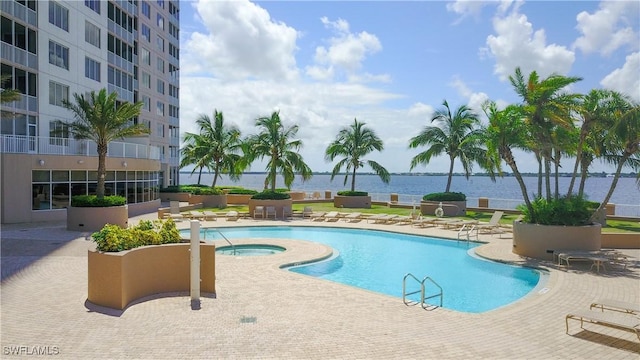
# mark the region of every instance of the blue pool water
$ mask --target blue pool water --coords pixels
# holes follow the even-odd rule
[[[286,250],[285,248],[273,245],[255,244],[248,244],[246,245],[225,246],[216,248],[216,253],[224,255],[247,256],[259,256],[270,255],[280,253]]]
[[[488,311],[505,305],[517,300],[529,293],[540,281],[540,272],[531,269],[493,262],[474,257],[467,252],[477,244],[373,230],[309,227],[275,227],[218,228],[228,239],[239,238],[276,238],[308,240],[328,245],[340,255],[329,260],[289,269],[295,272],[350,285],[397,297],[402,298],[402,280],[406,273],[411,273],[419,279],[428,276],[435,280],[443,289],[443,307],[459,311],[477,313]],[[222,238],[217,232],[201,229],[201,238],[218,240]],[[419,284],[408,282],[407,290],[419,290]],[[433,293],[435,289],[427,287],[427,293]],[[430,303],[440,302],[431,299]],[[182,234],[188,236],[188,230]]]

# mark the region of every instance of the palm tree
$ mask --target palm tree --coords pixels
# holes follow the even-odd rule
[[[120,103],[117,99],[117,92],[107,94],[107,90],[103,88],[98,93],[91,91],[86,99],[84,95],[74,93],[75,104],[63,99],[63,106],[73,113],[75,121],[66,124],[70,133],[77,139],[93,140],[97,146],[98,159],[97,182],[96,194],[98,199],[104,198],[105,189],[106,157],[109,143],[115,139],[144,134],[148,134],[149,130],[145,125],[132,123],[131,119],[139,115],[144,102],[130,103],[126,102]]]
[[[361,159],[374,150],[383,151],[383,143],[373,130],[364,126],[366,124],[355,119],[353,124],[340,130],[336,138],[327,148],[325,152],[325,160],[332,161],[339,156],[344,156],[333,168],[331,176],[331,181],[339,173],[344,165],[346,173],[344,180],[344,185],[346,185],[350,171],[352,174],[351,191],[355,191],[355,181],[357,169],[364,166],[365,163],[369,165],[385,184],[390,182],[390,174],[384,167],[375,161]]]
[[[543,161],[544,165],[547,199],[551,198],[550,173],[550,165],[553,157],[552,150],[553,146],[552,131],[555,126],[571,127],[574,123],[569,115],[575,107],[580,95],[562,92],[564,88],[583,79],[579,77],[570,77],[553,74],[541,81],[536,71],[532,71],[526,81],[519,67],[517,67],[513,76],[508,77],[516,92],[522,99],[528,122],[531,126],[533,138]]]
[[[430,146],[426,150],[413,157],[410,166],[410,170],[420,164],[428,165],[432,157],[444,154],[448,155],[450,163],[447,183],[445,193],[450,191],[455,159],[460,158],[467,180],[471,174],[473,162],[477,162],[481,167],[486,169],[493,175],[493,167],[488,161],[486,151],[482,146],[482,130],[478,116],[465,105],[460,106],[452,115],[448,102],[443,100],[444,108],[437,110],[430,121],[436,122],[438,126],[427,126],[416,136],[410,139],[409,148],[416,148],[420,146]]]
[[[265,189],[271,186],[271,191],[275,191],[277,173],[280,172],[284,179],[285,186],[289,189],[293,181],[296,173],[300,174],[303,180],[309,180],[312,176],[312,172],[299,153],[302,146],[302,140],[291,140],[298,132],[298,126],[284,127],[279,116],[279,112],[273,112],[270,117],[261,117],[256,120],[255,125],[260,129],[260,133],[248,137],[245,146],[245,154],[248,163],[256,159],[268,158],[269,160],[266,166],[268,171],[267,177],[265,181]]]
[[[10,84],[11,77],[8,75],[2,75],[0,78],[0,84],[2,85],[2,89],[0,89],[0,104],[4,105],[18,100],[21,98],[21,94],[19,90],[16,89],[4,88],[5,84]],[[8,117],[12,114],[8,111],[2,110],[3,119],[6,115]]]
[[[485,133],[488,155],[495,158],[495,163],[499,163],[500,160],[504,161],[511,169],[519,185],[527,208],[532,217],[531,221],[535,223],[535,214],[527,190],[526,185],[520,172],[513,154],[514,149],[528,150],[528,139],[530,132],[529,126],[524,121],[525,115],[525,111],[521,106],[515,105],[511,105],[503,110],[499,111],[496,106],[495,102],[486,102],[483,106],[484,111],[490,121]]]
[[[214,178],[212,183],[212,187],[216,186],[217,180],[224,173],[229,174],[230,178],[234,180],[239,179],[243,169],[239,166],[241,157],[238,153],[241,146],[240,130],[235,126],[227,126],[224,122],[224,117],[222,112],[214,111],[214,116],[213,120],[207,115],[202,114],[197,118],[196,123],[200,129],[200,134],[185,133],[185,138],[194,148],[195,155],[200,155],[196,165],[202,170],[202,166],[213,169],[214,173]]]
[[[185,145],[180,151],[181,154],[180,169],[190,165],[194,165],[191,176],[198,168],[199,172],[197,184],[200,185],[201,181],[201,176],[203,169],[209,165],[208,159],[209,155],[208,148],[205,144],[205,138],[200,134],[196,134],[187,132],[184,137]]]

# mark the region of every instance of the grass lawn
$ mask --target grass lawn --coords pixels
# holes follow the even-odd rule
[[[335,208],[332,202],[320,202],[316,203],[310,203],[298,204],[294,203],[292,207],[294,212],[302,212],[305,206],[310,206],[316,212],[323,212],[338,211],[344,213],[360,212],[367,214],[382,214],[411,215],[412,209],[408,208],[390,208],[384,205],[374,205],[369,209],[365,209]],[[611,233],[629,232],[640,233],[640,222],[633,221],[607,220],[607,227],[602,228],[602,232]],[[474,219],[483,222],[487,222],[491,219],[493,212],[485,212],[467,211],[466,219]],[[500,220],[500,224],[510,225],[520,215],[516,214],[509,214],[505,213]],[[224,211],[235,210],[241,212],[248,212],[248,205],[236,206],[232,205],[223,210],[215,208],[206,210],[219,211]],[[419,211],[419,207],[417,207],[416,211]]]

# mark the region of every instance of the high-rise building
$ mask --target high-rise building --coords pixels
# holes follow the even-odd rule
[[[127,198],[130,215],[159,207],[158,188],[178,184],[179,146],[179,0],[86,0],[82,1],[44,0],[2,0],[1,5],[1,59],[2,89],[16,89],[22,94],[19,100],[2,104],[0,131],[1,223],[11,223],[65,219],[71,196],[95,193],[97,178],[97,150],[94,142],[74,139],[63,123],[73,121],[73,114],[62,106],[63,99],[73,102],[73,94],[84,94],[106,88],[109,93],[117,92],[119,101],[144,102],[140,116],[132,121],[148,125],[150,134],[113,141],[109,145],[107,160],[106,195],[117,194]]]

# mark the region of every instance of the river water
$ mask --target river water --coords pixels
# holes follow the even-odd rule
[[[400,195],[399,201],[406,203],[419,202],[424,194],[435,192],[443,192],[446,186],[447,176],[423,175],[392,175],[390,184],[384,184],[377,175],[360,174],[356,175],[356,190],[369,192],[374,201],[387,201],[392,192]],[[466,180],[464,176],[454,176],[452,180],[451,191],[465,193],[468,199],[468,206],[477,206],[477,198],[485,197],[490,199],[489,207],[512,209],[523,201],[522,195],[516,179],[512,177],[497,178],[495,182],[485,176],[473,176]],[[635,178],[620,178],[610,202],[616,205],[616,215],[640,217],[640,191]],[[309,181],[303,182],[297,177],[292,186],[292,190],[296,190],[312,193],[318,191],[324,196],[324,191],[328,190],[334,194],[338,191],[350,188],[351,176],[346,186],[343,185],[344,176],[338,176],[331,182],[329,174],[316,174]],[[597,201],[603,200],[611,185],[613,178],[609,177],[592,177],[586,181],[585,192],[590,200]],[[233,182],[226,176],[219,180],[217,185],[231,185],[260,190],[264,187],[265,174],[246,174],[237,182]],[[197,172],[192,176],[188,173],[180,173],[180,184],[197,184]],[[537,177],[524,177],[530,196],[537,191]],[[560,177],[560,194],[566,193],[570,181],[570,177]],[[212,185],[213,174],[202,174],[201,184]],[[279,175],[277,182],[277,187],[285,187]]]

